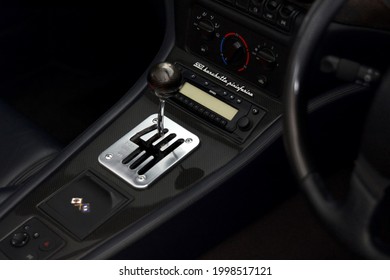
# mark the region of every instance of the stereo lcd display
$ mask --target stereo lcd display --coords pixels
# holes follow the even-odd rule
[[[238,110],[233,107],[214,97],[198,88],[187,82],[186,81],[180,91],[182,94],[198,103],[203,106],[209,109],[230,121],[234,118],[238,111]]]

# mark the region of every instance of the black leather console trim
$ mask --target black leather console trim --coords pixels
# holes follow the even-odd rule
[[[0,128],[1,135],[0,142],[0,150],[2,153],[2,159],[0,162],[0,188],[8,186],[17,185],[21,183],[27,178],[36,172],[50,158],[60,150],[59,144],[54,143],[52,139],[27,119],[20,115],[6,104],[0,102],[0,113],[1,111]]]

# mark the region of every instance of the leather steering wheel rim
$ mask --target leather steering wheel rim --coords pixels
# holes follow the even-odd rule
[[[369,229],[378,201],[372,195],[369,189],[364,186],[356,176],[352,176],[350,194],[346,202],[341,205],[330,195],[322,177],[315,168],[307,148],[306,131],[307,105],[301,90],[301,84],[303,80],[311,58],[321,38],[330,23],[346,0],[317,0],[313,5],[306,16],[299,31],[291,53],[283,94],[284,98],[284,144],[293,170],[303,190],[316,212],[329,228],[345,243],[363,257],[374,259],[389,259],[389,253],[385,252],[374,242]]]

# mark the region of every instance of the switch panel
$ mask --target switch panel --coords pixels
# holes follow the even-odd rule
[[[0,242],[0,249],[4,255],[10,259],[25,260],[46,259],[65,245],[65,241],[50,229],[37,218],[32,218],[16,229]]]

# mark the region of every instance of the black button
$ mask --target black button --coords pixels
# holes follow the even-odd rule
[[[265,4],[267,10],[273,12],[271,11],[275,11],[278,7],[280,3],[280,1],[278,0],[268,0],[266,4],[266,6]]]
[[[287,31],[289,31],[291,27],[292,22],[292,18],[295,12],[295,8],[294,7],[290,5],[285,5],[287,6],[282,6],[280,10],[279,11],[279,16],[277,20],[277,25],[283,29]]]
[[[35,239],[39,238],[40,234],[37,232],[36,231],[33,235],[34,240]]]
[[[249,4],[249,5],[248,9],[250,13],[257,15],[259,15],[261,12],[262,8],[263,0],[251,0]]]
[[[276,14],[274,13],[269,12],[265,12],[263,15],[263,19],[264,18],[270,21],[275,21],[276,17]]]
[[[239,128],[239,129],[244,131],[247,130],[251,127],[251,122],[249,118],[247,117],[242,117],[237,123],[237,124]]]
[[[253,115],[257,115],[259,113],[259,109],[255,108],[254,109],[253,107],[252,112]]]
[[[238,99],[235,101],[239,104],[243,103],[242,102],[242,100],[240,99]]]
[[[276,20],[277,12],[280,2],[279,0],[268,0],[265,5],[265,9],[262,17],[272,22],[275,22]]]
[[[265,87],[267,84],[267,77],[263,75],[259,75],[257,79],[258,82],[260,86]]]
[[[279,18],[277,21],[277,25],[283,29],[287,31],[291,30],[290,29],[291,24],[291,20],[283,18]]]
[[[250,5],[248,10],[249,10],[250,13],[257,15],[260,13],[261,9],[259,7]]]
[[[221,89],[220,87],[212,85],[210,85],[210,89],[214,91],[215,93],[220,94],[222,90]]]
[[[18,232],[13,235],[11,240],[10,242],[12,246],[17,247],[22,247],[26,245],[29,241],[30,237],[27,233],[23,232]]]
[[[229,98],[230,100],[234,100],[235,98],[235,96],[234,95],[230,95]]]
[[[208,49],[208,46],[206,45],[201,45],[200,50],[202,53],[207,53]]]
[[[225,120],[221,120],[220,122],[222,126],[226,126],[227,125],[227,121]]]
[[[295,10],[295,8],[294,7],[290,5],[285,5],[287,6],[283,6],[280,10],[279,13],[281,17],[286,18],[290,18],[293,14]]]

